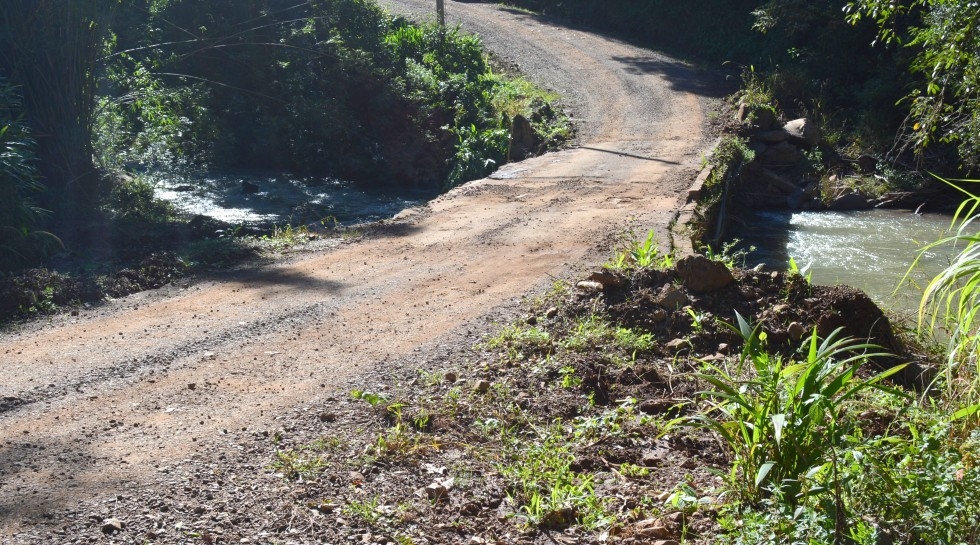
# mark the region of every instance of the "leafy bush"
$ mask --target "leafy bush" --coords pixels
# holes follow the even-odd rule
[[[920,153],[935,142],[954,143],[959,147],[959,159],[970,168],[980,166],[980,118],[977,114],[980,102],[980,60],[976,53],[980,47],[980,20],[975,3],[940,0],[856,0],[847,4],[848,20],[855,24],[869,17],[879,26],[878,41],[888,44],[897,42],[915,53],[908,66],[921,79],[905,98],[909,105],[909,118],[903,129],[905,144]]]
[[[962,202],[953,218],[953,226],[958,225],[955,233],[925,246],[911,266],[910,271],[935,247],[952,244],[961,249],[949,265],[925,287],[919,308],[918,327],[921,336],[929,336],[939,328],[948,333],[947,360],[944,373],[940,375],[945,391],[945,398],[953,409],[976,413],[980,405],[980,360],[977,355],[980,348],[980,235],[976,223],[980,217],[980,197],[950,182],[945,182],[962,191],[968,198]],[[959,182],[977,182],[977,180],[959,180]]]
[[[20,100],[16,90],[0,77],[0,274],[33,263],[49,249],[57,244],[57,240],[51,235],[36,229],[41,218],[46,212],[34,204],[33,196],[43,191],[43,186],[39,183],[36,165],[35,145],[22,119]]]
[[[104,171],[118,171],[136,168],[151,172],[183,177],[207,166],[218,138],[213,118],[207,107],[209,92],[203,83],[167,85],[142,64],[128,55],[122,54],[111,66],[106,82],[114,88],[113,95],[100,96],[93,129],[93,146],[97,162]]]
[[[739,366],[734,373],[706,363],[708,372],[696,375],[714,388],[703,393],[710,399],[711,408],[690,422],[716,431],[735,457],[730,480],[734,492],[752,503],[770,495],[789,505],[795,505],[808,496],[836,490],[839,485],[839,462],[845,438],[856,425],[844,413],[844,404],[862,390],[872,388],[892,391],[879,383],[902,368],[897,367],[867,379],[859,378],[857,370],[876,354],[868,353],[877,347],[839,338],[839,329],[820,342],[814,330],[802,362],[785,361],[764,351],[765,336],[737,314],[738,325],[731,328],[745,340]]]
[[[858,545],[876,545],[882,543],[927,545],[972,544],[980,543],[980,529],[976,522],[980,517],[980,431],[976,430],[964,437],[954,433],[946,419],[931,411],[914,408],[906,413],[905,430],[896,429],[894,434],[857,444],[842,453],[840,467],[841,503],[847,512],[840,512],[832,501],[813,501],[797,507],[774,500],[764,501],[750,509],[734,508],[721,520],[729,532],[722,542],[736,544],[828,543],[844,541]],[[846,522],[839,519],[839,515],[847,516]]]

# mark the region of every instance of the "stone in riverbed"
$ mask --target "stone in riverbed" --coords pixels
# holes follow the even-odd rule
[[[870,201],[859,193],[853,192],[841,196],[832,201],[828,207],[831,210],[839,211],[862,210],[870,208]]]

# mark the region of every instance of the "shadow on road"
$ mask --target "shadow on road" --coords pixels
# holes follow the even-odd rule
[[[82,437],[51,438],[34,433],[29,435],[5,436],[0,451],[0,528],[19,524],[32,525],[38,522],[29,518],[39,516],[47,518],[71,505],[75,495],[71,490],[87,488],[99,473],[95,458]],[[38,481],[44,482],[49,491],[39,490]],[[113,483],[105,483],[106,490],[113,488]]]
[[[705,71],[700,71],[684,64],[652,56],[647,57],[613,57],[614,60],[625,65],[625,72],[636,75],[659,75],[668,79],[672,88],[676,90],[713,98],[722,98],[736,92],[738,88],[737,82],[728,80],[723,76]]]
[[[739,86],[737,80],[730,80],[724,75],[696,69],[682,62],[658,56],[652,55],[640,57],[613,57],[613,60],[626,65],[626,73],[637,75],[658,74],[668,79],[672,89],[711,98],[722,98],[736,92]],[[510,7],[499,7],[498,9],[521,18],[530,19],[540,24],[561,29],[568,29],[584,31],[612,42],[636,45],[638,47],[647,47],[594,28]]]

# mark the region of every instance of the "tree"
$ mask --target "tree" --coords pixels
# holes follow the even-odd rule
[[[82,212],[94,209],[99,181],[92,162],[91,130],[94,115],[98,60],[101,56],[110,22],[119,0],[4,0],[0,5],[0,72],[21,88],[26,119],[37,145],[38,165],[42,181],[48,187],[47,200],[59,213]]]
[[[878,42],[913,48],[916,52],[909,71],[923,79],[904,99],[909,105],[909,116],[901,137],[899,150],[911,148],[920,154],[930,145],[937,142],[956,144],[962,166],[971,169],[980,166],[980,27],[980,3],[964,0],[855,0],[845,8],[848,22],[855,23],[867,17],[875,21],[879,27]]]

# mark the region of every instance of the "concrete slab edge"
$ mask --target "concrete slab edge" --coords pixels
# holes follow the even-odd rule
[[[677,212],[671,226],[670,233],[672,250],[676,258],[696,254],[696,241],[692,240],[693,224],[696,210],[702,195],[703,187],[710,179],[716,167],[710,163],[710,159],[721,142],[721,138],[717,138],[711,145],[706,155],[709,159],[708,164],[701,170],[688,189],[684,204]]]

